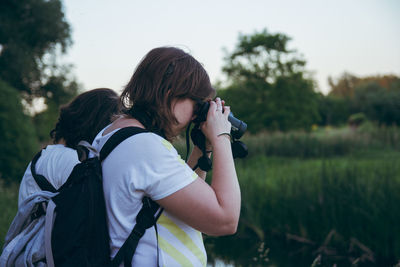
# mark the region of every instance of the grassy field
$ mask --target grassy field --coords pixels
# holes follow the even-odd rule
[[[254,159],[236,163],[242,191],[242,214],[238,233],[231,237],[215,239],[209,237],[206,242],[212,253],[209,257],[223,258],[234,262],[236,266],[266,266],[311,266],[312,262],[319,256],[323,266],[332,266],[336,263],[340,266],[350,266],[357,263],[353,266],[394,266],[394,262],[400,260],[400,209],[398,205],[400,198],[400,152],[382,153],[374,154],[326,159],[303,159],[259,156]]]
[[[256,136],[248,136],[244,138],[249,147],[249,157],[244,160],[238,160],[236,165],[242,192],[242,211],[238,233],[230,237],[206,239],[210,260],[221,258],[238,266],[334,266],[394,266],[400,259],[400,209],[398,205],[400,198],[400,131],[397,127],[375,128],[367,125],[360,129],[322,129],[309,133],[302,132],[292,133],[266,133]]]
[[[235,161],[242,192],[242,212],[237,234],[228,237],[218,238],[204,237],[210,262],[216,259],[221,259],[236,266],[334,266],[395,266],[400,260],[400,167],[400,130],[395,127],[379,128],[366,127],[356,130],[347,128],[337,129],[320,129],[310,133],[301,132],[291,133],[266,133],[255,136],[246,136],[242,139],[249,145],[249,158]],[[6,186],[0,184],[0,205],[2,210],[0,220],[0,244],[3,244],[5,234],[16,211],[17,202],[17,185]],[[184,152],[184,146],[178,143],[179,150]]]

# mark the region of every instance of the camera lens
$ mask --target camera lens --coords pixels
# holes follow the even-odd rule
[[[231,111],[228,117],[228,120],[231,124],[231,132],[232,136],[236,139],[240,139],[246,130],[247,128],[247,124],[244,122],[240,120],[235,117],[234,116],[232,112]]]

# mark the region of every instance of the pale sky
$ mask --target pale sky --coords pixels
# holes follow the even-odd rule
[[[165,1],[157,0],[140,1],[132,0],[63,0],[66,17],[72,28],[72,38],[74,43],[63,60],[74,65],[73,73],[85,89],[108,87],[120,91],[129,80],[138,63],[150,49],[160,46],[177,46],[191,53],[198,61],[202,63],[209,74],[212,82],[225,79],[222,73],[224,48],[231,52],[237,43],[239,33],[248,35],[266,28],[272,33],[280,32],[292,37],[289,47],[297,50],[307,62],[306,69],[312,72],[322,92],[327,92],[328,88],[327,77],[337,78],[345,71],[361,76],[381,74],[391,74],[400,75],[400,0],[304,0],[300,1],[280,0],[250,0],[246,1],[228,0],[209,0],[197,1],[169,0]]]

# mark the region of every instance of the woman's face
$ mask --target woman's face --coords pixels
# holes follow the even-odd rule
[[[178,124],[173,126],[173,131],[175,135],[177,135],[184,131],[188,124],[193,120],[195,116],[194,111],[196,103],[195,101],[189,98],[185,98],[183,99],[174,99],[172,103],[172,110],[174,115],[178,121]]]

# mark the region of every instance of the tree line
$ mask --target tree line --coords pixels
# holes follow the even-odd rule
[[[266,30],[248,35],[240,35],[235,49],[226,56],[223,71],[227,77],[227,85],[219,85],[219,93],[231,106],[236,116],[247,122],[250,132],[255,133],[265,130],[274,131],[274,130],[285,131],[297,129],[310,130],[313,125],[330,125],[337,126],[358,123],[362,120],[370,120],[380,125],[400,125],[400,77],[393,75],[379,75],[363,77],[358,77],[346,72],[336,79],[329,78],[330,91],[326,96],[316,90],[317,86],[310,73],[306,68],[306,61],[294,50],[288,50],[288,43],[290,39],[287,35],[279,33],[270,33]]]
[[[0,178],[19,180],[22,176],[23,171],[34,154],[40,147],[40,143],[49,142],[49,132],[54,125],[57,118],[60,105],[67,102],[78,93],[79,87],[75,79],[70,76],[70,66],[58,64],[58,58],[65,53],[72,44],[70,26],[65,18],[61,0],[23,0],[19,1],[9,0],[1,0],[0,5],[0,153]],[[30,111],[36,99],[41,99],[46,107],[43,111],[32,115]]]
[[[306,66],[306,61],[297,51],[287,48],[291,38],[284,33],[271,33],[266,29],[246,35],[241,34],[233,51],[227,51],[223,70],[227,82],[215,84],[219,94],[231,106],[235,116],[245,121],[248,125],[249,132],[254,134],[263,131],[288,131],[297,129],[310,130],[312,125],[331,125],[338,126],[350,123],[358,123],[363,120],[370,120],[382,125],[400,125],[400,78],[394,75],[359,77],[346,73],[337,79],[329,78],[330,92],[326,96],[316,90],[317,86]],[[12,178],[18,180],[29,161],[38,148],[49,140],[48,133],[56,122],[59,107],[70,100],[82,90],[71,74],[71,66],[60,64],[57,59],[65,53],[72,44],[70,26],[66,20],[61,0],[5,0],[0,2],[0,151],[0,178]],[[36,99],[41,99],[46,107],[42,112],[31,114],[29,110]]]

